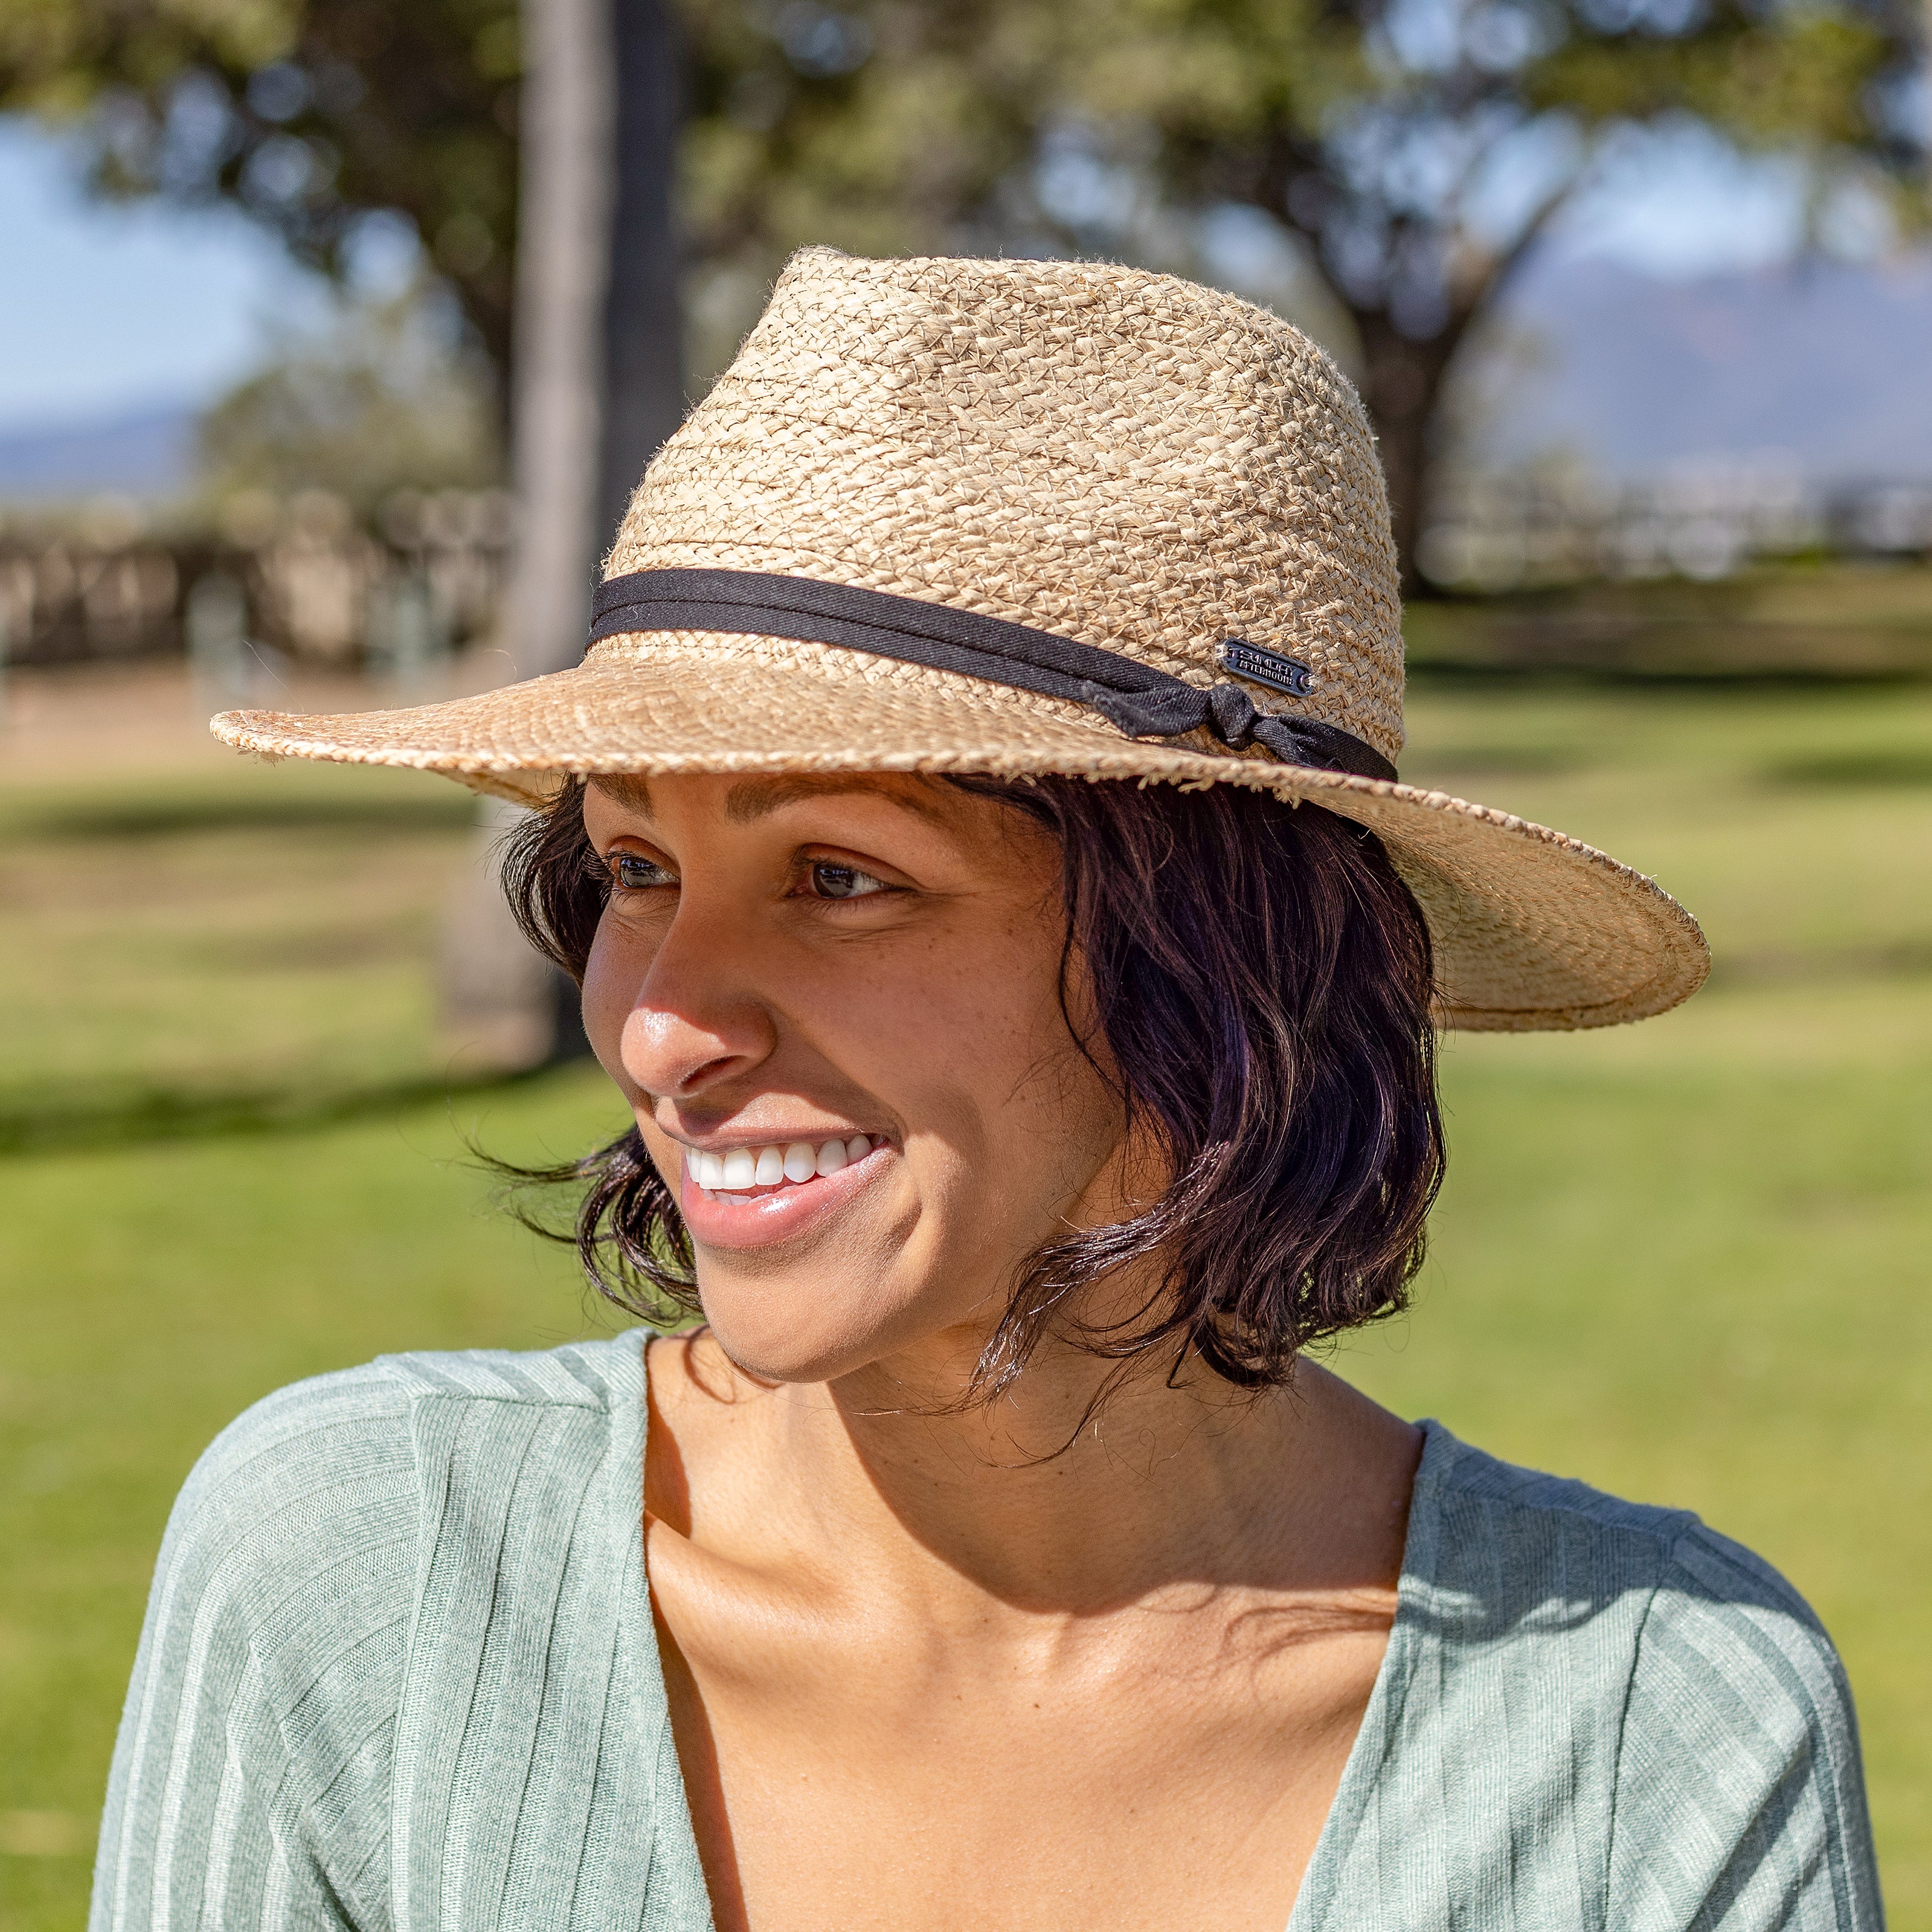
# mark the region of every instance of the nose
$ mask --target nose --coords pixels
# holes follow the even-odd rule
[[[620,1050],[625,1072],[639,1088],[656,1097],[690,1101],[754,1069],[770,1057],[777,1042],[773,1015],[748,982],[743,970],[754,941],[717,909],[708,909],[688,886],[668,931],[649,964],[623,1025]]]

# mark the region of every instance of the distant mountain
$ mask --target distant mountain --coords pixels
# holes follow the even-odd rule
[[[185,484],[191,473],[197,410],[182,404],[143,406],[111,418],[10,430],[0,427],[0,501],[58,500],[109,493],[151,498],[168,494]]]
[[[1812,484],[1932,478],[1932,256],[1923,254],[1891,264],[1866,266],[1825,261],[1676,282],[1650,279],[1603,261],[1546,260],[1528,268],[1504,310],[1523,351],[1492,362],[1480,386],[1488,394],[1488,420],[1478,431],[1478,447],[1504,464],[1565,447],[1615,478],[1639,478],[1678,464],[1780,454]]]

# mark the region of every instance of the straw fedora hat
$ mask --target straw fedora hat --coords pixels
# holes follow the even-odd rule
[[[1340,814],[1379,836],[1432,932],[1444,1024],[1487,1030],[1589,1027],[1648,1016],[1684,1000],[1704,978],[1708,952],[1690,916],[1648,879],[1558,832],[1395,778],[1402,739],[1401,615],[1383,479],[1359,399],[1329,359],[1294,328],[1241,300],[1167,276],[1091,262],[860,259],[814,248],[794,258],[734,364],[649,466],[606,566],[581,665],[458,701],[341,716],[225,712],[212,724],[224,742],[258,753],[437,770],[484,791],[540,802],[570,774],[889,771],[1236,783]]]

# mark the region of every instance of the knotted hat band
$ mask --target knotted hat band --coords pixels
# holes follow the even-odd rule
[[[1204,727],[1234,752],[1257,743],[1288,764],[1394,781],[1396,768],[1360,738],[1328,723],[1262,712],[1240,687],[1226,682],[1203,688],[1124,655],[1009,621],[884,592],[781,574],[722,569],[669,568],[638,571],[604,581],[594,592],[590,642],[626,632],[671,630],[769,636],[844,646],[1081,704],[1097,711],[1131,739],[1172,738]],[[1300,689],[1306,668],[1231,638],[1220,646],[1222,663],[1294,692]]]

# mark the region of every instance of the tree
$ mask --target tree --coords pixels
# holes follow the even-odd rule
[[[581,652],[597,565],[647,459],[678,422],[682,404],[682,333],[671,206],[680,98],[676,40],[663,0],[532,0],[526,13],[530,69],[524,104],[519,200],[526,226],[518,258],[513,442],[520,523],[508,630],[518,670],[525,676],[562,668]],[[445,930],[445,1010],[463,1030],[494,1035],[498,1061],[560,1059],[588,1052],[575,986],[556,968],[538,967],[494,885],[494,850],[508,824],[501,806],[484,803],[478,854]]]
[[[1804,165],[1816,206],[1850,186],[1882,191],[1904,207],[1916,200],[1918,158],[1911,91],[1922,50],[1916,7],[1866,0],[1834,8],[1762,4],[1762,0],[1455,0],[1325,8],[1291,32],[1279,0],[1145,0],[1132,8],[1137,30],[1122,34],[1109,0],[1084,80],[1084,102],[1104,125],[1144,124],[1158,130],[1161,175],[1171,191],[1196,203],[1225,200],[1263,210],[1293,238],[1354,325],[1366,400],[1377,425],[1404,568],[1412,572],[1446,378],[1463,343],[1541,236],[1610,152],[1635,131],[1695,123],[1741,148],[1784,154]]]
[[[456,292],[494,370],[508,370],[512,330],[520,28],[514,0],[222,0],[193,7],[156,0],[14,0],[0,12],[0,107],[71,127],[90,152],[94,184],[110,195],[160,194],[182,202],[218,199],[238,204],[279,234],[296,258],[330,274],[340,273],[362,220],[392,211],[406,217]]]
[[[1925,32],[1916,0],[680,0],[686,88],[678,202],[696,374],[721,364],[790,248],[819,241],[872,253],[940,249],[1096,254],[1215,274],[1203,235],[1229,210],[1244,211],[1294,250],[1338,317],[1379,432],[1406,562],[1424,519],[1434,425],[1455,359],[1519,264],[1609,154],[1636,131],[1695,123],[1738,145],[1802,162],[1820,207],[1850,184],[1905,200],[1922,158],[1911,86]],[[236,196],[323,266],[336,262],[362,212],[400,208],[424,234],[500,370],[508,367],[520,40],[512,0],[207,0],[194,9],[117,0],[20,0],[0,20],[0,104],[85,116],[105,185]]]
[[[1742,148],[1792,156],[1805,166],[1816,207],[1850,186],[1912,205],[1919,155],[1912,92],[1922,30],[1911,0],[1856,0],[1801,7],[1774,0],[961,0],[911,7],[890,0],[840,13],[801,0],[759,16],[731,0],[694,0],[700,110],[686,138],[687,209],[698,256],[716,277],[739,260],[761,267],[806,239],[866,248],[1000,244],[1045,252],[1092,253],[1186,269],[1198,256],[1202,224],[1232,208],[1262,217],[1293,248],[1346,324],[1389,478],[1399,549],[1410,574],[1426,506],[1436,424],[1456,355],[1515,269],[1606,157],[1636,131],[1696,123]]]
[[[595,526],[578,546],[591,556],[608,534],[649,454],[678,420],[683,404],[677,254],[670,205],[681,92],[674,20],[658,0],[220,0],[192,7],[154,0],[20,0],[0,12],[0,106],[68,127],[81,141],[101,193],[236,204],[278,233],[296,259],[338,277],[352,256],[358,226],[373,218],[406,217],[472,326],[508,420],[519,310],[526,323],[554,298],[553,271],[586,293],[593,334],[578,344],[567,320],[552,353],[576,357],[588,381]],[[518,286],[518,211],[532,182],[519,140],[528,39],[554,54],[575,34],[583,56],[564,84],[567,106],[539,173],[545,208],[536,250],[545,273]],[[572,194],[596,202],[593,264],[574,270],[563,258],[584,237],[584,214],[563,212]]]

